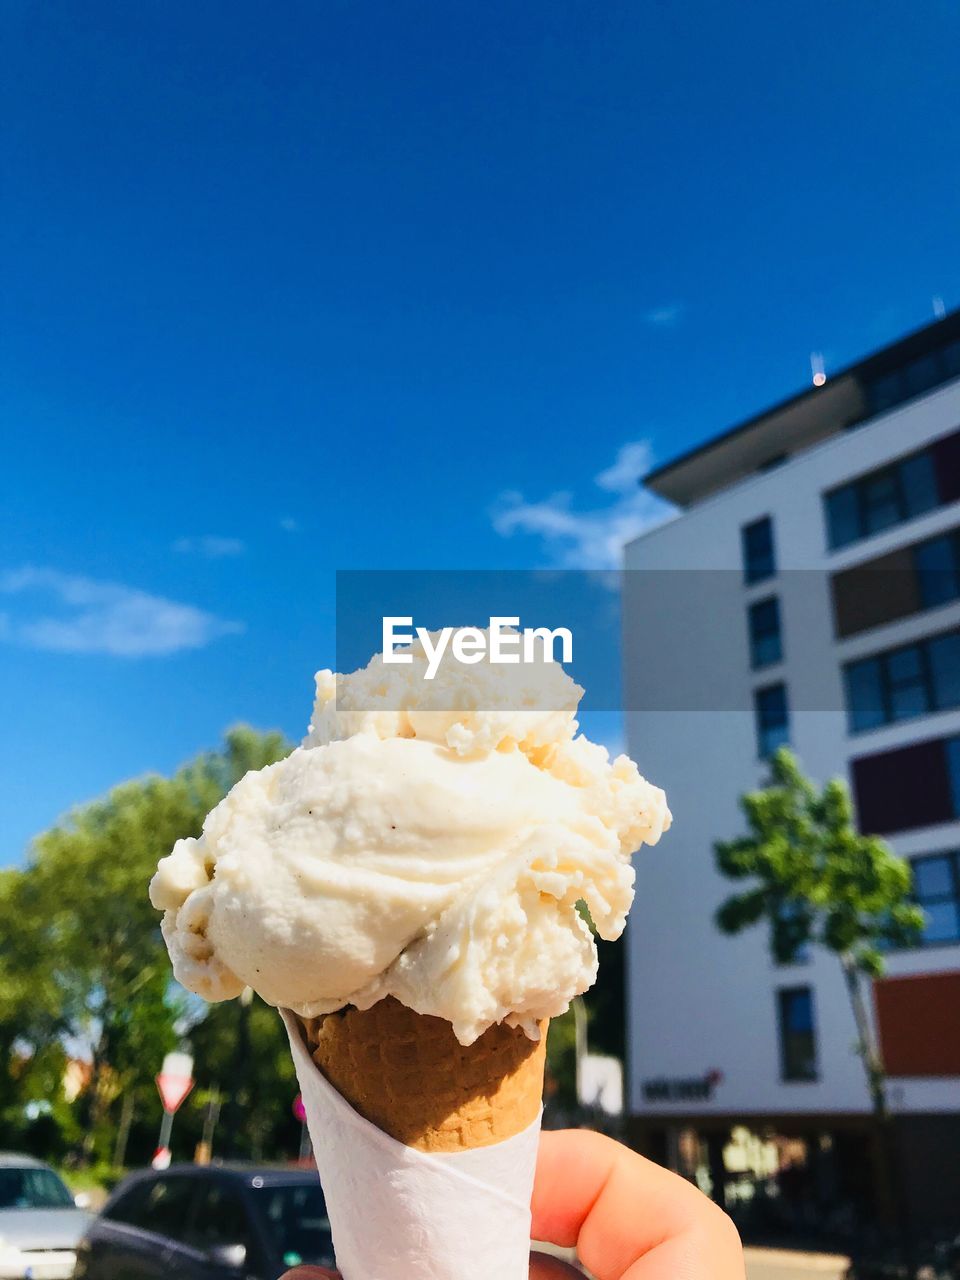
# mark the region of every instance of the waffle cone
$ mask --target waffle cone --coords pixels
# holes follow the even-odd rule
[[[542,1023],[540,1041],[531,1041],[523,1031],[498,1023],[469,1046],[461,1046],[447,1020],[414,1012],[390,996],[363,1011],[352,1008],[301,1023],[305,1039],[317,1067],[353,1108],[383,1131],[408,1146],[431,1152],[450,1152],[492,1145],[522,1132],[537,1118],[542,1099],[547,1023]]]

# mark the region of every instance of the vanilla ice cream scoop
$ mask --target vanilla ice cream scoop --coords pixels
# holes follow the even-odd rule
[[[601,938],[619,937],[633,896],[632,852],[642,843],[655,843],[671,821],[663,792],[646,782],[626,756],[610,762],[604,749],[577,736],[574,715],[581,691],[557,664],[540,662],[521,674],[492,665],[443,670],[428,695],[418,695],[418,645],[411,667],[385,667],[379,657],[350,677],[319,672],[315,713],[305,743],[284,760],[246,775],[208,816],[201,837],[181,840],[160,864],[149,889],[179,981],[208,1000],[229,999],[249,984],[268,1002],[310,1017],[351,1005],[364,1009],[390,994],[417,1012],[446,1018],[464,1045],[498,1021],[521,1026],[535,1039],[539,1020],[560,1014],[596,978],[597,947],[577,904],[583,901]]]

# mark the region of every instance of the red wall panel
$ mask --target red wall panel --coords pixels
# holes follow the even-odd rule
[[[912,1077],[960,1076],[960,971],[881,979],[875,983],[874,991],[880,1039],[885,1065],[889,1076]]]

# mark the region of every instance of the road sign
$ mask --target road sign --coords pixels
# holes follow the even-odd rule
[[[174,1114],[192,1089],[194,1082],[192,1076],[193,1059],[189,1054],[173,1053],[165,1057],[162,1070],[155,1078],[164,1109],[169,1114]]]
[[[623,1072],[620,1060],[609,1056],[585,1054],[581,1063],[580,1092],[579,1101],[584,1106],[597,1108],[611,1115],[621,1115],[623,1110]]]
[[[299,1122],[303,1123],[306,1118],[306,1112],[302,1097],[302,1094],[298,1093],[293,1101],[292,1106],[293,1115]]]
[[[192,1079],[166,1075],[162,1073],[157,1075],[156,1082],[161,1098],[164,1110],[170,1114],[174,1114],[190,1092],[194,1083]]]

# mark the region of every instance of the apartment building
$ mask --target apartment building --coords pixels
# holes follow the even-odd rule
[[[737,797],[763,783],[766,756],[788,743],[814,779],[847,778],[862,831],[883,835],[913,866],[916,897],[926,912],[926,931],[915,947],[887,954],[887,976],[874,986],[872,1010],[890,1078],[889,1095],[912,1213],[921,1224],[956,1223],[960,1201],[960,313],[955,312],[654,471],[642,482],[677,507],[677,517],[631,543],[625,551],[623,684],[630,752],[668,792],[676,825],[660,846],[637,859],[637,898],[627,934],[628,1103],[636,1144],[704,1179],[718,1196],[736,1192],[736,1143],[774,1152],[810,1203],[861,1206],[871,1201],[869,1101],[848,1000],[836,958],[816,948],[789,967],[775,964],[763,926],[730,939],[716,930],[713,913],[735,887],[714,870],[713,843],[744,831]]]

